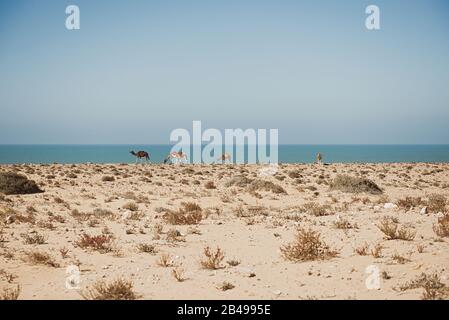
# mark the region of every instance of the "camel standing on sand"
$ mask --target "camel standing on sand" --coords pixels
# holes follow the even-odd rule
[[[130,153],[136,157],[136,162],[137,164],[138,160],[144,160],[149,163],[150,157],[148,153],[144,151],[138,151],[137,153],[133,151],[130,151]]]
[[[221,161],[223,163],[227,161],[231,162],[229,161],[231,161],[231,155],[229,153],[225,153],[221,155],[217,160],[217,161]]]
[[[316,159],[318,164],[322,164],[322,159],[323,157],[321,153],[317,153]]]
[[[180,151],[176,152],[173,152],[168,155],[164,160],[164,164],[170,161],[170,163],[176,164],[183,163],[187,163],[187,156],[184,152]]]

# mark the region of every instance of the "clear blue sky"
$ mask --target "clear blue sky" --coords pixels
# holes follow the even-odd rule
[[[204,127],[225,128],[278,128],[280,143],[449,143],[449,0],[292,1],[197,0],[125,1],[75,0],[65,1],[43,0],[0,0],[0,144],[31,143],[169,143],[169,132],[175,128],[191,128],[192,120],[201,120]],[[381,31],[368,31],[365,27],[365,7],[370,4],[379,5],[381,12]],[[71,4],[79,5],[81,13],[81,30],[69,31],[65,28],[65,7]]]

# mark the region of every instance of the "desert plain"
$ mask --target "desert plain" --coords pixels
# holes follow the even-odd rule
[[[449,299],[449,164],[407,163],[386,164],[281,164],[277,166],[216,164],[212,165],[114,164],[58,164],[0,165],[0,173],[18,173],[35,182],[41,192],[26,194],[12,192],[0,193],[0,298],[5,299]]]

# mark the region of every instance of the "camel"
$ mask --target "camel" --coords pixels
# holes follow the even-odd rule
[[[225,162],[229,161],[230,163],[231,159],[231,155],[229,153],[225,153],[221,155],[217,160],[217,161],[221,161],[222,163]]]
[[[145,160],[147,163],[150,159],[150,155],[147,152],[143,151],[138,151],[137,153],[133,151],[130,151],[130,153],[136,157],[136,162],[137,164],[138,160]]]
[[[323,157],[321,153],[317,153],[316,159],[318,164],[322,164],[322,159]]]
[[[176,152],[175,150],[175,152],[171,152],[164,160],[164,164],[168,163],[169,162],[175,164],[183,163],[187,163],[187,156],[184,152],[180,151]]]

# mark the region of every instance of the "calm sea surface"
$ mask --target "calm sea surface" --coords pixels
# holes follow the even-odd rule
[[[324,161],[330,163],[341,163],[364,162],[376,163],[383,162],[449,162],[449,145],[280,145],[278,150],[279,154],[279,162],[286,163],[308,163],[313,162],[318,151],[324,155]],[[171,149],[171,145],[0,145],[0,164],[26,163],[133,163],[136,159],[128,152],[132,150],[144,150],[149,152],[153,163],[160,163]]]

